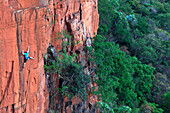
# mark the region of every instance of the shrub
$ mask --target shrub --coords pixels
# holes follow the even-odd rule
[[[169,105],[170,107],[170,92],[168,92],[162,95],[162,105],[161,103],[163,110],[164,108],[164,112],[166,113],[169,113],[170,109]]]
[[[145,112],[160,113],[163,113],[163,109],[159,108],[158,109],[159,105],[154,103],[149,103],[145,102],[145,104],[144,104],[140,107],[141,109],[141,111],[142,113]]]
[[[69,47],[71,43],[69,41],[71,37],[66,31],[62,31],[57,37],[55,41],[59,40],[57,39],[62,39],[62,50],[60,50],[56,54],[54,46],[53,48],[49,47],[47,50],[47,53],[46,62],[44,66],[46,74],[52,78],[53,78],[52,83],[50,89],[51,96],[58,95],[62,96],[64,95],[68,97],[70,99],[74,96],[80,97],[82,100],[86,100],[87,92],[87,85],[90,81],[90,76],[84,73],[82,64],[80,63],[82,62],[77,62],[76,57],[78,56],[75,54],[69,55],[66,51],[67,47]],[[57,75],[59,77],[59,81],[56,80]],[[55,85],[59,82],[59,86],[57,86]],[[55,89],[58,88],[59,87],[59,89]]]

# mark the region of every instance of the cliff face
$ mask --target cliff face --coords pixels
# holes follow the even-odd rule
[[[46,86],[46,80],[44,72],[44,54],[45,54],[50,41],[50,37],[55,38],[57,37],[54,35],[62,30],[68,30],[73,37],[73,41],[82,41],[77,45],[72,45],[70,52],[71,51],[80,50],[81,52],[86,41],[86,45],[94,35],[94,32],[97,32],[98,24],[99,17],[97,7],[97,0],[85,0],[81,1],[77,0],[67,0],[63,1],[57,0],[0,0],[0,113],[7,112],[14,112],[18,113],[22,112],[33,113],[47,112],[48,108],[48,92]],[[22,50],[27,51],[28,46],[30,46],[30,56],[34,58],[34,60],[28,60],[26,64],[25,68],[23,68],[24,58],[21,53]],[[61,40],[52,43],[56,46],[56,49],[61,49]]]
[[[43,55],[46,51],[50,38],[51,31],[50,27],[51,23],[44,20],[45,15],[52,15],[49,13],[53,13],[53,5],[47,2],[39,1],[35,2],[35,0],[4,0],[0,2],[0,56],[0,112],[24,112],[31,113],[31,112],[35,113],[44,112],[44,110],[48,108],[48,100],[45,100],[49,97],[46,88],[45,76],[43,66],[44,62],[43,59]],[[22,50],[26,52],[29,45],[30,47],[30,56],[34,57],[34,60],[28,60],[25,68],[23,68],[24,58],[21,53]]]
[[[67,0],[63,1],[57,0],[55,1],[54,10],[54,15],[55,23],[53,29],[53,38],[56,38],[56,32],[60,32],[63,30],[67,30],[72,36],[74,41],[79,41],[81,42],[77,45],[72,45],[71,50],[69,51],[74,51],[78,49],[82,49],[83,45],[84,42],[88,40],[88,38],[92,38],[97,31],[99,20],[98,10],[97,6],[98,2],[97,0]],[[61,47],[61,41],[63,40],[59,40],[55,41],[53,45],[55,45],[59,50]]]

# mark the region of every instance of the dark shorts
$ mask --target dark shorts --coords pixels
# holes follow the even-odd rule
[[[26,63],[29,58],[30,60],[30,57],[26,58],[24,56],[24,63]]]

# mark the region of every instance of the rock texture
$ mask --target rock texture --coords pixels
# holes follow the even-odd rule
[[[58,0],[54,0],[54,24],[52,32],[52,39],[57,39],[55,40],[51,40],[52,46],[53,44],[57,51],[62,49],[62,41],[68,40],[63,38],[59,39],[58,33],[63,31],[64,30],[68,31],[68,32],[72,37],[73,38],[69,41],[70,45],[67,49],[68,54],[71,54],[76,53],[78,56],[77,60],[82,62],[83,66],[88,68],[83,69],[86,73],[90,73],[90,68],[89,70],[90,65],[88,65],[87,60],[84,49],[85,46],[91,46],[92,39],[97,33],[98,26],[99,22],[98,7],[98,1],[96,0],[62,0],[64,1]],[[85,112],[95,112],[93,108],[94,104],[97,100],[97,97],[90,94],[88,95],[88,100],[85,102],[83,102],[79,99],[75,97],[71,101],[66,98],[64,98],[63,103],[63,110],[60,111],[67,111],[67,113],[76,112],[74,113]],[[91,85],[92,86],[96,86],[92,78]],[[62,108],[56,107],[58,108],[58,110]]]
[[[50,41],[50,37],[56,38],[56,33],[65,30],[69,31],[73,38],[73,41],[81,41],[77,46],[73,43],[69,51],[75,52],[76,50],[83,54],[83,47],[86,45],[90,46],[91,38],[95,35],[94,32],[97,33],[99,18],[97,6],[97,0],[67,0],[63,1],[59,0],[0,0],[0,113],[10,112],[17,113],[24,113],[22,112],[31,113],[43,113],[47,112],[48,108],[48,92],[46,86],[46,78],[44,72],[44,54],[45,54]],[[23,68],[24,58],[21,53],[22,50],[27,51],[28,46],[30,46],[30,56],[36,58],[33,60],[28,60],[26,64],[25,68]],[[55,42],[56,41],[51,41],[55,46],[57,50],[61,49],[61,45],[62,39]],[[81,57],[84,55],[80,55],[80,61]]]
[[[72,36],[74,41],[82,41],[77,45],[75,47],[73,44],[71,50],[81,49],[83,42],[87,41],[88,38],[92,38],[94,35],[94,33],[97,33],[99,18],[97,4],[97,0],[64,0],[66,1],[55,0],[54,11],[54,15],[55,23],[53,29],[53,38],[57,37],[56,36],[56,32],[60,32],[63,30],[67,30]],[[57,46],[59,50],[61,47],[61,41],[63,40],[58,40],[52,44]]]
[[[34,0],[1,0],[0,3],[0,62],[0,113],[10,112],[21,113],[25,112],[30,113],[36,113],[45,112],[45,109],[48,109],[48,93],[46,87],[46,83],[44,71],[44,67],[43,55],[46,51],[50,39],[51,29],[50,30],[51,23],[45,20],[45,16],[53,14],[53,5],[47,2],[43,2],[43,0],[36,0],[37,2]],[[32,60],[28,60],[25,68],[23,68],[24,58],[21,53],[22,50],[26,52],[29,45],[30,47],[30,55],[36,59]]]

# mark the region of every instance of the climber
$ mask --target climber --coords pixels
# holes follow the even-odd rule
[[[27,61],[27,60],[31,59],[35,59],[32,57],[28,57],[29,53],[29,47],[28,45],[28,50],[25,54],[22,49],[22,53],[25,57],[24,58],[24,64],[23,68],[24,68]]]

